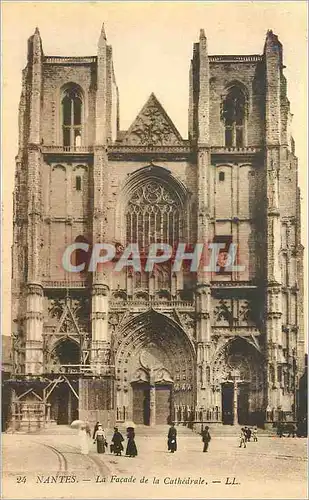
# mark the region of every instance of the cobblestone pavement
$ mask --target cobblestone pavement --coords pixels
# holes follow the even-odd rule
[[[94,445],[90,444],[90,454],[86,456],[80,454],[78,439],[75,434],[53,435],[34,434],[30,435],[2,435],[3,459],[3,477],[2,498],[9,498],[207,498],[307,498],[306,488],[307,458],[306,440],[297,438],[261,437],[257,443],[249,442],[246,449],[239,449],[237,437],[212,437],[208,453],[202,453],[202,443],[199,435],[179,435],[177,452],[173,454],[167,452],[165,435],[137,436],[136,441],[139,453],[136,458],[116,457],[110,454],[98,455]],[[52,482],[51,476],[57,476],[56,483]]]

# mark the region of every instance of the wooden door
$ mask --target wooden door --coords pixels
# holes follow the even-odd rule
[[[222,384],[222,423],[228,425],[232,425],[233,423],[233,414],[234,410],[233,406],[234,396],[234,391],[233,384],[229,383],[225,383],[227,384]]]
[[[140,424],[149,425],[150,407],[150,389],[148,384],[135,384],[133,387],[133,420],[135,424]]]
[[[171,386],[158,385],[155,387],[156,401],[156,424],[169,424],[171,417]]]
[[[244,425],[249,424],[249,388],[248,384],[240,384],[238,388],[238,398],[237,402],[238,410],[238,422],[240,425]]]

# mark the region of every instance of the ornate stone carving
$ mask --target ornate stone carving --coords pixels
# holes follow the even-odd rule
[[[261,322],[263,314],[263,312],[261,309],[260,304],[255,301],[244,301],[240,306],[239,311],[239,315],[238,322],[241,323],[245,323],[249,325],[259,325]]]
[[[212,364],[213,384],[216,385],[229,380],[232,380],[232,374],[235,369],[239,371],[241,381],[245,382],[249,382],[252,388],[259,389],[263,380],[263,360],[257,349],[242,339],[236,339],[225,344],[224,348],[221,348],[216,358]]]
[[[193,337],[195,333],[195,314],[193,313],[182,312],[178,313],[180,320],[181,323],[184,329],[189,335]]]
[[[79,297],[78,299],[67,296],[66,298],[57,298],[49,300],[48,309],[48,319],[46,324],[47,330],[57,333],[71,333],[78,334],[90,331],[90,303],[88,297]]]
[[[50,318],[54,318],[59,321],[63,313],[65,306],[65,301],[66,300],[57,298],[55,299],[51,299],[49,302],[48,310],[48,314]]]
[[[219,300],[219,305],[215,307],[214,313],[216,320],[216,322],[226,322],[231,326],[233,325],[234,321],[236,321],[237,320],[233,318],[232,310],[231,309],[225,300]]]
[[[159,145],[170,146],[181,145],[183,141],[178,131],[153,93],[151,95],[147,102],[129,129],[124,139],[123,143],[130,145]]]

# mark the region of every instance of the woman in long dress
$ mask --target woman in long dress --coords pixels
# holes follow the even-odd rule
[[[128,427],[127,430],[127,439],[128,439],[126,451],[126,456],[133,457],[137,456],[137,448],[135,442],[135,432],[133,427]]]
[[[81,454],[83,454],[87,455],[89,452],[89,446],[87,432],[86,425],[82,425],[79,430],[78,434],[80,439],[80,446]]]
[[[117,456],[121,456],[121,452],[123,451],[123,447],[122,443],[124,440],[123,436],[122,435],[119,431],[117,427],[115,427],[114,430],[114,434],[112,438],[113,449],[113,453],[117,455]]]
[[[97,445],[97,452],[100,453],[105,453],[106,440],[103,428],[102,429],[102,425],[99,424],[96,433],[95,431],[94,441]]]

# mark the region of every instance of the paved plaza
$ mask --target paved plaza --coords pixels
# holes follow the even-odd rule
[[[221,436],[214,432],[208,453],[202,453],[202,442],[200,436],[187,430],[179,429],[178,449],[175,455],[167,452],[166,437],[168,427],[154,430],[136,429],[136,441],[138,448],[138,456],[134,458],[117,457],[108,453],[101,455],[97,454],[95,445],[91,442],[89,455],[81,455],[76,431],[62,429],[60,434],[2,434],[3,455],[3,480],[2,497],[7,498],[212,498],[307,498],[306,489],[307,451],[305,438],[279,438],[275,436],[261,435],[257,443],[249,442],[246,449],[240,449],[237,436],[229,435]],[[112,433],[108,431],[107,438],[109,444]]]

